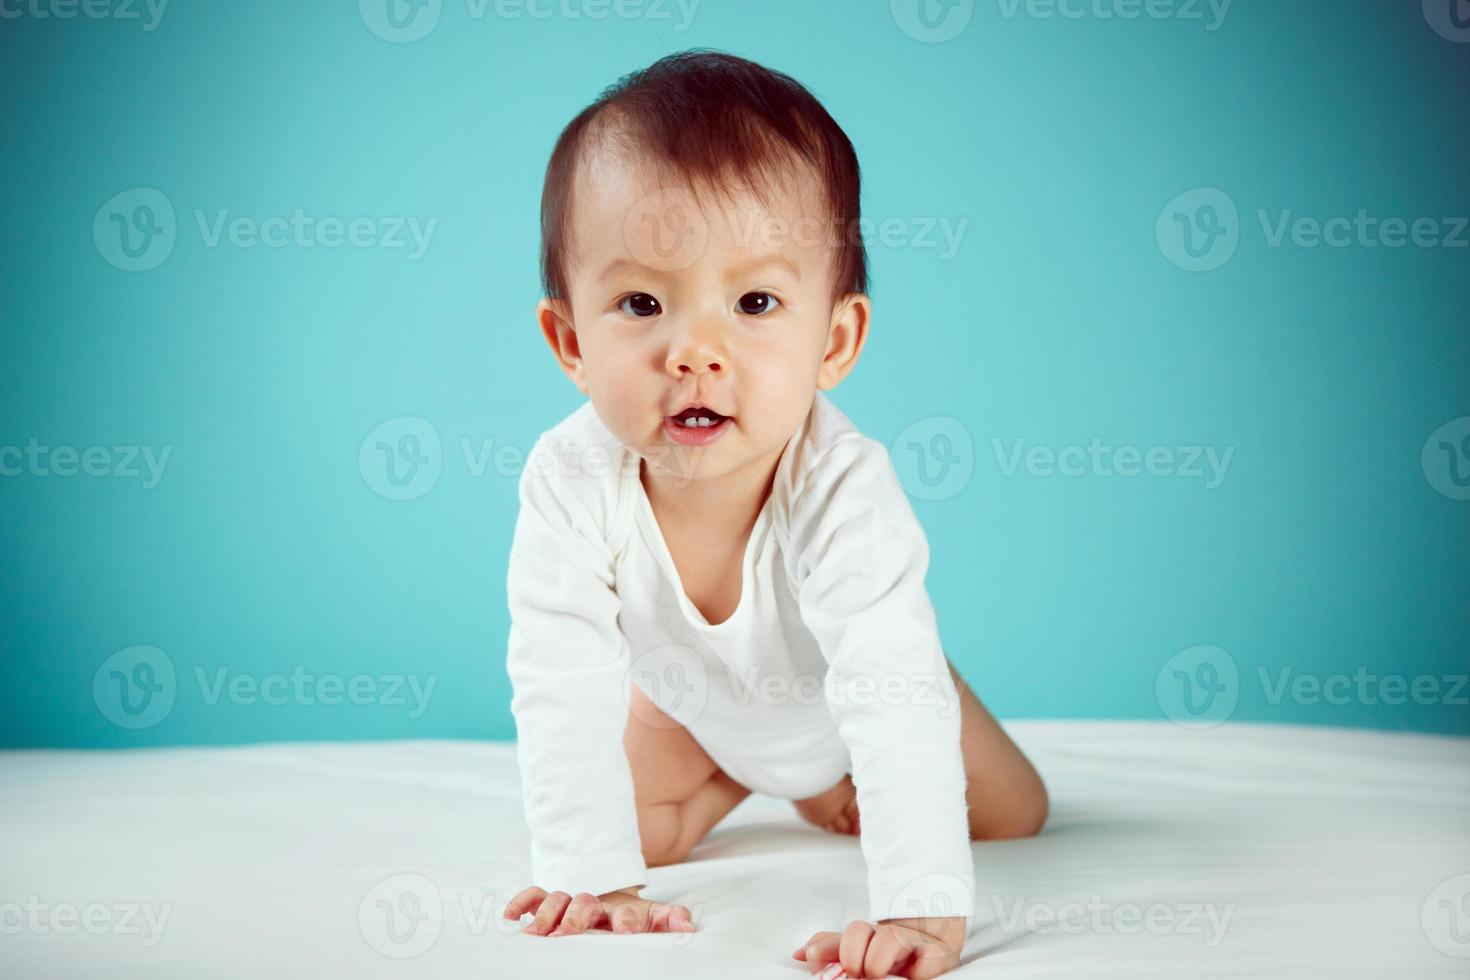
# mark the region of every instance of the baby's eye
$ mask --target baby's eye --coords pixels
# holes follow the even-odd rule
[[[634,293],[624,298],[619,305],[619,309],[632,316],[639,317],[650,317],[661,311],[657,299],[647,293]]]
[[[780,301],[768,293],[755,291],[744,294],[740,299],[738,305],[742,312],[752,315],[762,315],[780,306]]]

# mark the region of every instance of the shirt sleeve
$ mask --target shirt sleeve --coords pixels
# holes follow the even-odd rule
[[[817,639],[829,667],[825,695],[841,738],[850,751],[862,823],[861,846],[867,866],[871,920],[933,916],[972,916],[974,911],[974,874],[969,836],[958,697],[937,632],[936,618],[924,584],[929,555],[927,541],[882,444],[859,434],[840,439],[814,463],[791,508],[798,600],[803,620]]]
[[[525,813],[530,836],[533,883],[549,891],[604,893],[647,883],[635,805],[632,776],[623,741],[629,710],[624,687],[630,659],[628,644],[617,622],[621,603],[615,589],[614,556],[585,502],[579,499],[572,482],[581,479],[527,465],[520,480],[520,505],[509,558],[507,593],[511,620],[507,656]]]

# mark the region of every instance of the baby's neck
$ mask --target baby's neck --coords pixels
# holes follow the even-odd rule
[[[676,525],[695,523],[726,528],[747,530],[755,521],[769,495],[784,446],[772,454],[756,459],[736,470],[717,478],[691,480],[677,475],[651,473],[646,461],[640,462],[640,478],[654,512],[660,519]]]

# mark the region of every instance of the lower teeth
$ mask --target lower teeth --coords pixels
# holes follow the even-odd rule
[[[705,417],[694,417],[685,420],[683,424],[686,427],[710,427],[716,423],[715,420]]]

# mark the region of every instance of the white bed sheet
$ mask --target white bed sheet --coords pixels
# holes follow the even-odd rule
[[[113,751],[0,752],[0,977],[574,977],[801,977],[808,972],[789,953],[818,929],[838,929],[863,913],[864,871],[858,842],[806,826],[786,802],[754,795],[722,822],[683,865],[652,870],[647,896],[690,905],[699,929],[691,935],[528,937],[498,917],[506,900],[530,881],[513,744],[421,741]],[[1006,725],[1042,771],[1054,797],[1051,820],[1038,839],[973,845],[980,895],[959,977],[1374,977],[1470,977],[1470,739],[1285,726],[1233,725],[1195,733],[1162,722],[1028,722]]]

